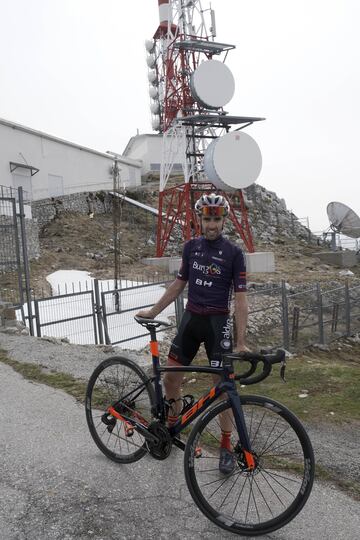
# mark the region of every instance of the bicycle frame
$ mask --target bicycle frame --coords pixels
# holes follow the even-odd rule
[[[203,367],[198,366],[180,367],[160,366],[158,343],[156,339],[156,332],[151,332],[150,350],[152,355],[152,361],[154,376],[154,382],[156,398],[156,412],[157,416],[160,420],[165,421],[165,413],[164,400],[161,382],[161,374],[168,372],[193,372],[208,373],[221,376],[225,379],[212,387],[207,394],[203,395],[189,410],[185,412],[169,430],[170,435],[174,438],[207,409],[221,394],[226,393],[230,401],[239,438],[243,450],[248,464],[251,469],[254,465],[254,460],[252,456],[251,445],[246,425],[239,395],[236,388],[234,371],[232,361],[224,356],[221,368]]]
[[[150,328],[151,337],[150,348],[152,356],[153,375],[148,382],[154,382],[156,401],[154,414],[164,424],[166,420],[165,403],[161,381],[161,374],[168,372],[193,372],[208,373],[223,376],[223,380],[211,388],[208,393],[202,396],[190,409],[180,416],[174,425],[169,428],[169,433],[175,445],[184,450],[185,446],[177,437],[184,429],[207,409],[221,394],[226,393],[229,398],[242,449],[249,469],[255,468],[255,463],[239,395],[236,389],[234,371],[232,361],[225,356],[222,363],[223,368],[218,368],[194,366],[164,367],[160,366],[158,343],[156,339],[156,332],[154,328]],[[137,429],[146,439],[155,440],[155,436],[148,431],[141,418],[136,419],[117,412],[113,405],[108,411],[111,415],[124,422],[128,427]],[[142,384],[138,388],[141,393]]]

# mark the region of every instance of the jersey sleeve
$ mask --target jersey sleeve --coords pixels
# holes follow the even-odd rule
[[[244,253],[241,249],[237,248],[235,253],[233,265],[233,272],[234,292],[246,292],[246,262]]]
[[[183,249],[181,266],[178,272],[177,277],[179,279],[184,281],[188,281],[189,277],[189,262],[190,246],[190,242],[186,242]]]

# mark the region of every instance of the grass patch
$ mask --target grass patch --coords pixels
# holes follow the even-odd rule
[[[359,482],[350,480],[343,478],[340,474],[336,472],[326,468],[316,463],[315,472],[315,479],[329,482],[334,483],[338,486],[338,488],[345,492],[356,500],[360,500],[360,486]]]
[[[55,371],[51,371],[41,366],[29,363],[18,362],[18,361],[11,359],[6,356],[5,352],[0,350],[0,361],[12,367],[17,372],[21,374],[25,378],[32,381],[42,383],[57,389],[61,389],[79,401],[84,402],[87,383],[83,381],[75,379],[73,376],[65,373]]]
[[[319,351],[312,351],[297,357],[288,360],[285,377],[287,382],[283,383],[279,375],[280,365],[275,365],[271,374],[264,382],[244,387],[238,387],[239,393],[247,394],[266,395],[281,402],[303,420],[314,421],[343,423],[360,419],[360,360],[358,352],[355,348],[348,351],[336,351],[332,354]],[[212,380],[210,375],[198,373],[187,374],[184,381],[183,392],[192,394],[196,397],[201,397],[212,385]],[[202,359],[196,364],[207,365],[207,360]],[[298,395],[306,393],[307,397],[301,399]]]

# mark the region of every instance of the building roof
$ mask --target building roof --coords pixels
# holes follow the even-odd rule
[[[68,141],[28,127],[24,126],[23,125],[0,118],[0,124],[11,128],[17,130],[33,135],[55,142],[62,144],[84,151],[107,158],[113,161],[114,157],[113,153],[102,152]],[[120,156],[116,154],[118,160],[122,163],[132,166],[136,167],[141,168],[142,164],[139,160],[135,160],[127,157]]]
[[[127,156],[136,142],[137,142],[141,139],[152,138],[162,138],[162,134],[139,134],[130,138],[123,152],[123,156]]]

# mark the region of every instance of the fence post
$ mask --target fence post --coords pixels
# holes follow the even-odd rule
[[[287,290],[286,292],[285,280],[282,280],[281,284],[282,302],[282,314],[283,336],[283,343],[285,350],[289,350],[290,345],[289,334],[289,326],[288,307]]]
[[[350,336],[351,334],[351,310],[350,299],[349,288],[349,284],[348,280],[346,280],[345,285],[345,316],[346,332],[346,336]]]
[[[25,215],[23,195],[23,188],[20,186],[18,189],[18,196],[19,212],[20,226],[22,245],[23,263],[24,267],[25,287],[26,296],[28,312],[28,316],[30,335],[34,336],[33,320],[32,307],[32,301],[30,283],[30,272],[29,265],[27,244],[25,222]]]
[[[99,284],[98,279],[94,279],[95,304],[95,311],[97,318],[98,333],[99,337],[99,342],[100,344],[104,344],[104,340],[102,322],[101,310],[102,308],[100,301]]]
[[[318,319],[319,337],[319,341],[320,345],[325,343],[324,334],[323,313],[323,309],[322,296],[320,285],[321,284],[317,283],[317,294],[318,314]]]
[[[37,337],[41,337],[41,330],[40,315],[39,310],[38,301],[35,297],[34,302],[35,319],[36,327]]]

